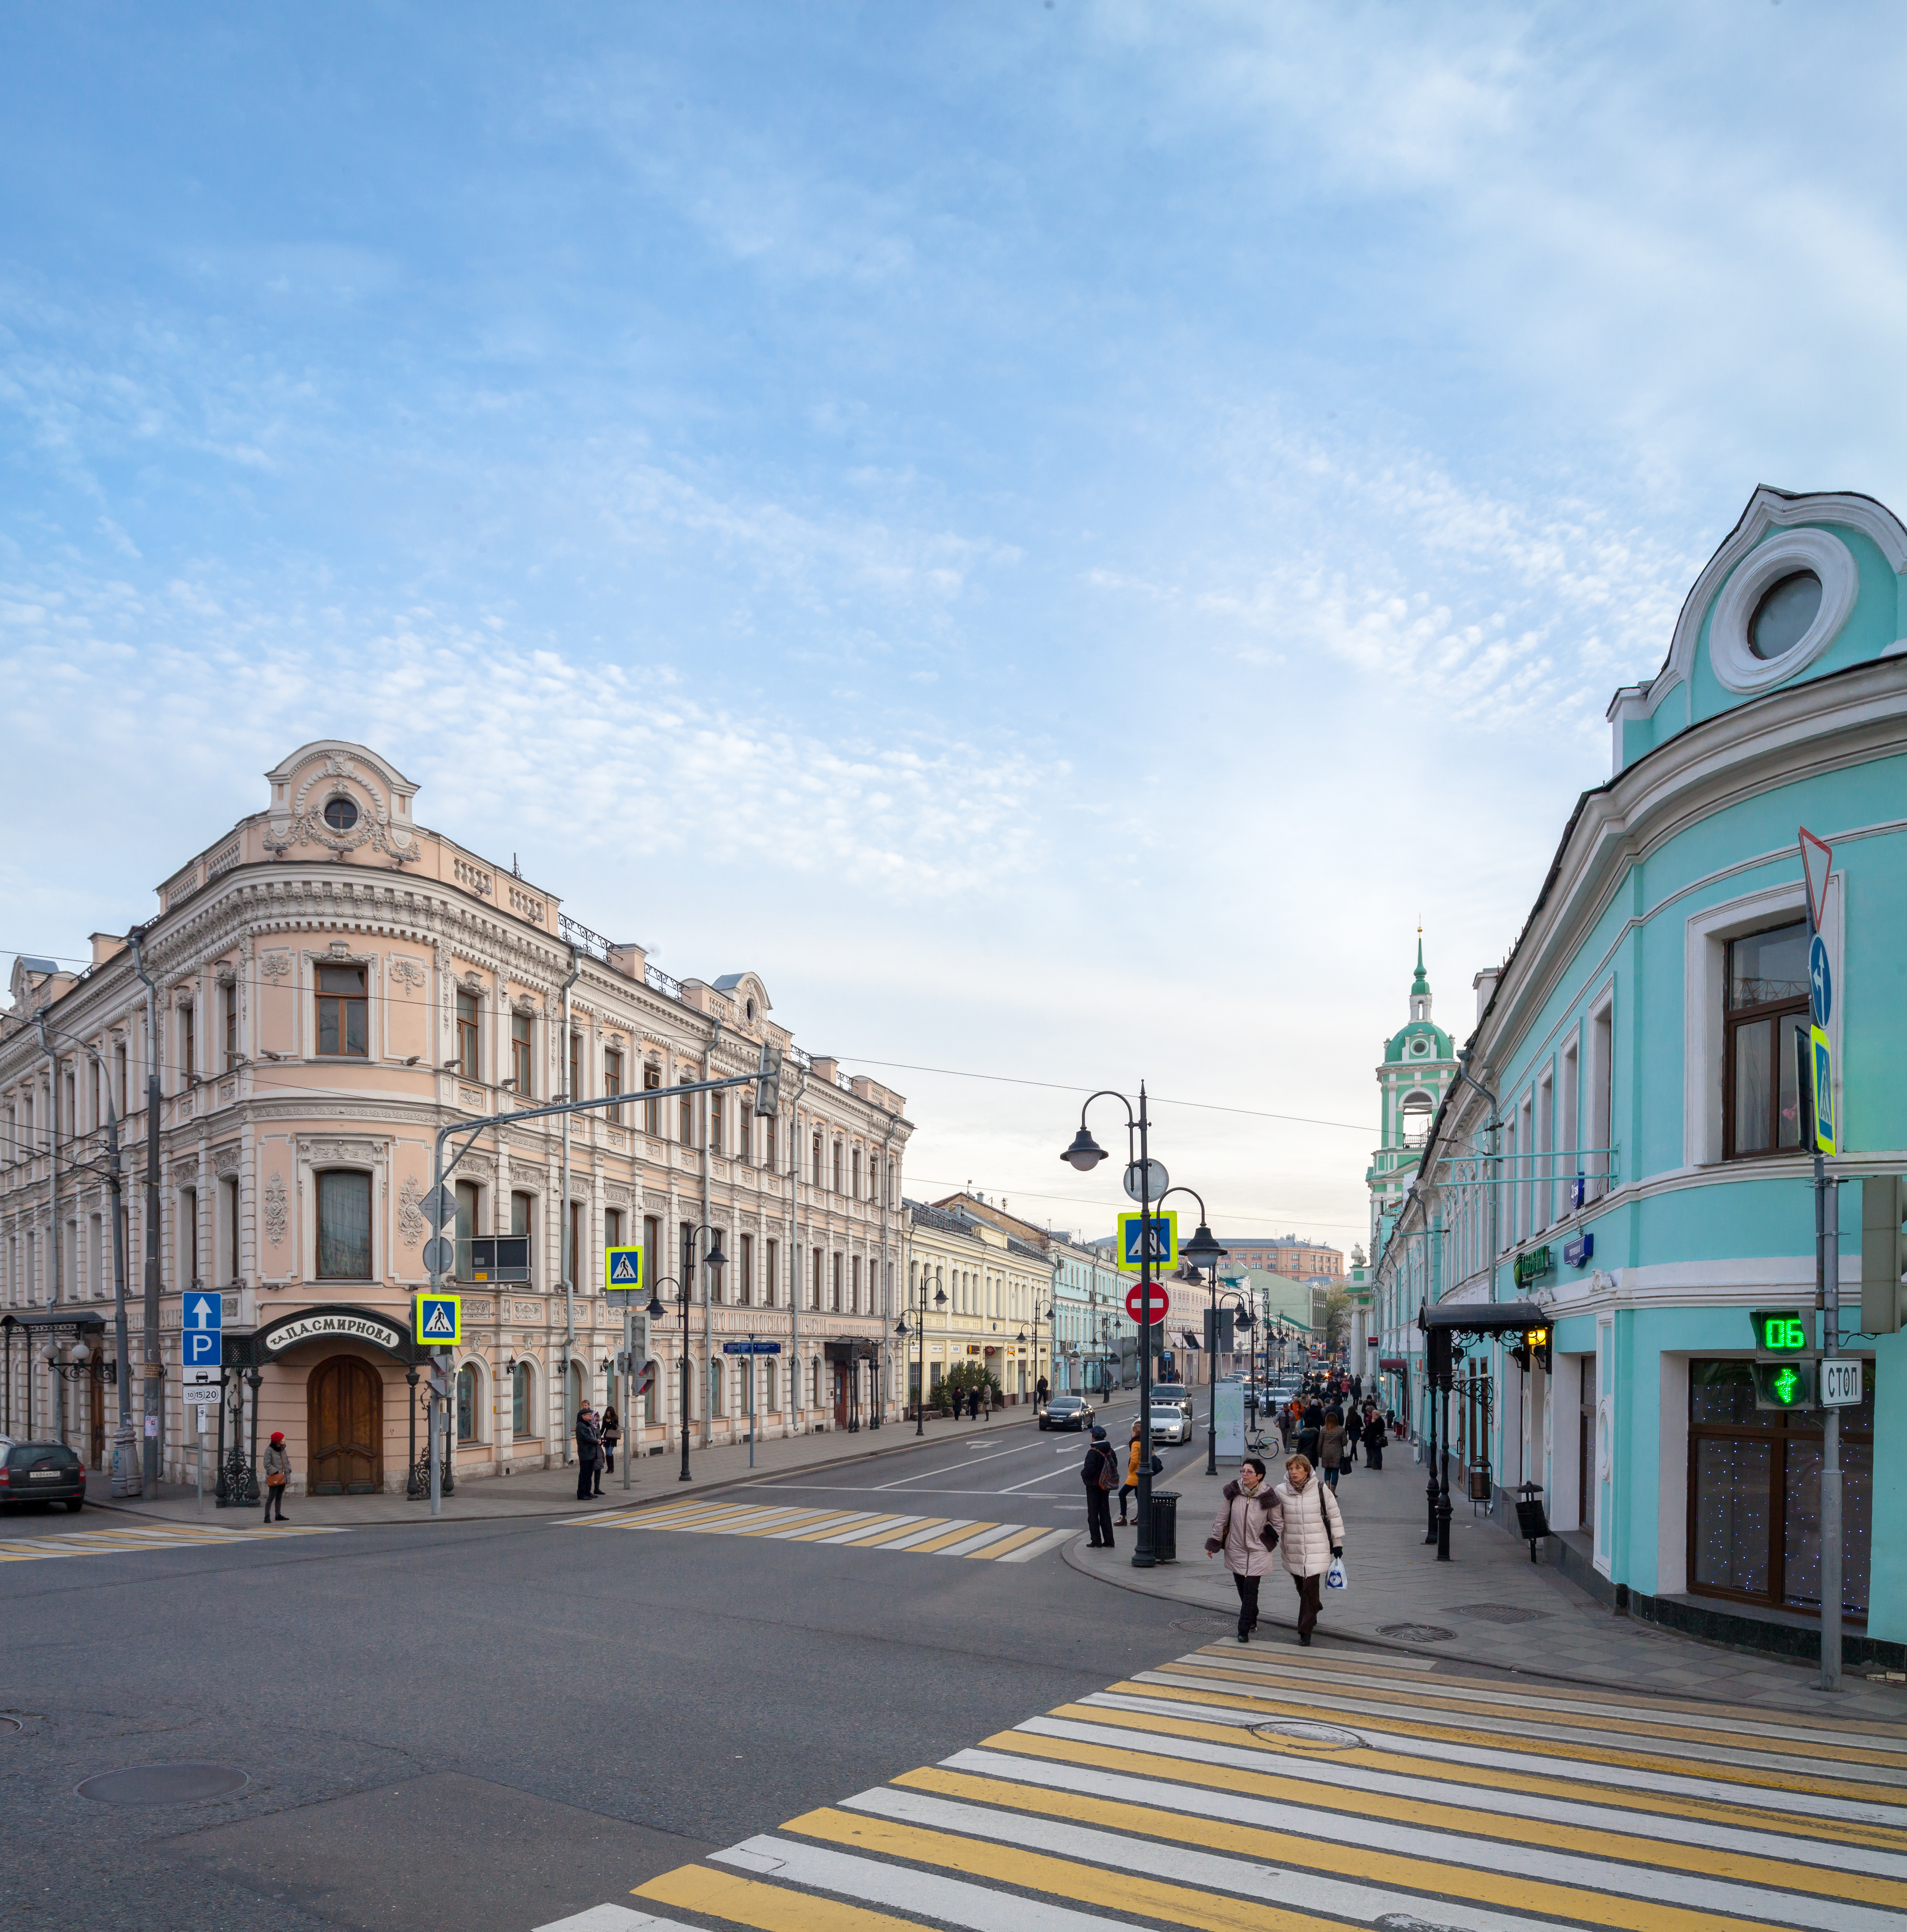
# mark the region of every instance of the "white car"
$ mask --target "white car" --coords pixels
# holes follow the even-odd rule
[[[1153,1443],[1167,1442],[1179,1445],[1191,1439],[1192,1420],[1182,1408],[1174,1406],[1153,1408],[1150,1413],[1150,1431]]]

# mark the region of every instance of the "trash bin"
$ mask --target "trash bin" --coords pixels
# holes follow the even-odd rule
[[[1179,1498],[1179,1492],[1154,1490],[1152,1492],[1152,1544],[1156,1562],[1176,1562],[1176,1508]]]

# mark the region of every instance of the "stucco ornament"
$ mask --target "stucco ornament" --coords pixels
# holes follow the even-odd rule
[[[426,976],[424,970],[419,964],[401,955],[392,956],[388,963],[389,977],[397,984],[413,988],[421,988],[425,984]]]
[[[384,760],[362,746],[329,740],[306,746],[266,776],[272,790],[264,843],[267,849],[281,856],[296,848],[318,847],[341,856],[365,847],[398,862],[416,856],[418,844],[410,822],[411,800],[417,789]]]
[[[418,1247],[425,1233],[425,1221],[421,1207],[425,1190],[415,1176],[407,1178],[401,1188],[398,1202],[398,1226],[403,1245],[407,1248]]]
[[[266,952],[260,956],[259,968],[261,976],[267,980],[275,982],[287,978],[291,970],[291,961],[288,951],[274,950]]]
[[[263,1222],[267,1239],[275,1248],[282,1244],[286,1232],[287,1204],[287,1193],[281,1176],[275,1172],[269,1179],[265,1191],[263,1204]]]

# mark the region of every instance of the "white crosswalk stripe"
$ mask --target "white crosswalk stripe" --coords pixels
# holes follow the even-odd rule
[[[812,1507],[731,1502],[719,1504],[690,1502],[660,1510],[623,1510],[562,1520],[561,1527],[749,1537],[767,1542],[810,1543],[824,1546],[938,1555],[1022,1564],[1047,1552],[1078,1533],[1074,1526],[1064,1528],[863,1510],[836,1510]]]
[[[342,1533],[337,1526],[293,1525],[263,1526],[255,1510],[248,1510],[248,1520],[239,1523],[204,1526],[155,1524],[18,1538],[0,1543],[0,1562],[30,1562],[230,1544],[261,1544],[293,1536]]]
[[[990,1932],[1100,1932],[1166,1926],[1194,1932],[1309,1932],[1338,1924],[1443,1932],[1539,1932],[1561,1926],[1647,1932],[1892,1932],[1907,1921],[1907,1727],[1607,1694],[1473,1682],[1398,1660],[1221,1646],[1198,1652],[1059,1708],[884,1785],[812,1811],[637,1887],[616,1911],[687,1912],[700,1927],[746,1926],[758,1932],[896,1932],[923,1923]],[[613,1932],[650,1921],[584,1916],[560,1932]]]

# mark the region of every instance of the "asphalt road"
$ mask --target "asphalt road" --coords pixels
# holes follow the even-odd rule
[[[518,1932],[614,1898],[656,1874],[882,1780],[1184,1649],[1182,1606],[1083,1582],[1050,1549],[1022,1563],[541,1520],[250,1537],[242,1544],[0,1563],[0,1706],[21,1728],[0,1725],[0,1923],[8,1928],[437,1928]],[[1063,1526],[1083,1522],[1080,1438],[1040,1433],[1030,1415],[969,1448],[927,1442],[919,1453],[752,1488],[743,1498]],[[251,1781],[234,1797],[125,1808],[76,1796],[81,1780],[122,1766],[192,1761],[234,1766]],[[1116,1440],[1130,1427],[1130,1402],[1108,1418]],[[1194,1452],[1167,1451],[1168,1472]]]

